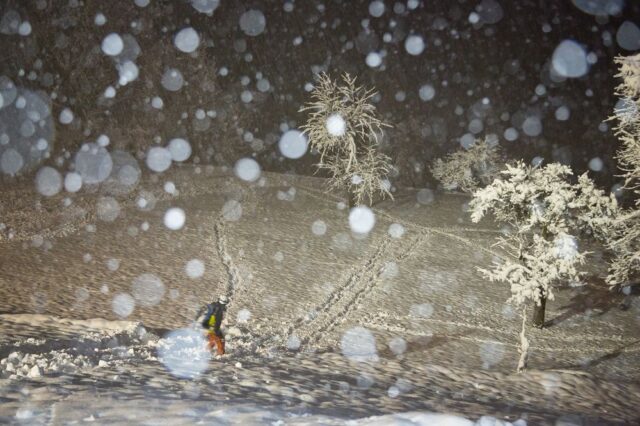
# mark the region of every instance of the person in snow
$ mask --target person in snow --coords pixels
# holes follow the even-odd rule
[[[199,323],[206,331],[209,349],[211,350],[215,347],[218,355],[224,355],[225,351],[225,343],[224,336],[221,330],[221,325],[230,299],[223,295],[219,297],[218,301],[207,304],[198,312],[196,319],[196,323]]]

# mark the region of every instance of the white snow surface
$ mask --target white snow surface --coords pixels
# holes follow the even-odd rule
[[[596,288],[582,287],[559,292],[546,313],[554,325],[544,330],[528,329],[532,352],[529,371],[516,375],[518,316],[506,302],[510,290],[503,284],[486,282],[474,269],[502,256],[491,245],[500,231],[489,223],[473,225],[463,209],[468,197],[425,190],[398,191],[393,201],[373,205],[375,223],[367,236],[351,232],[348,210],[335,208],[344,198],[323,192],[323,179],[262,173],[258,181],[244,182],[232,170],[176,164],[161,178],[144,169],[133,194],[113,195],[121,211],[113,221],[96,221],[97,200],[106,195],[79,190],[70,206],[61,208],[66,192],[42,199],[31,183],[2,192],[3,222],[14,231],[12,240],[0,232],[0,299],[7,314],[0,316],[0,423],[21,422],[63,424],[87,421],[118,424],[147,423],[368,424],[527,424],[635,422],[640,401],[637,318],[640,305],[633,294],[628,311],[578,302],[605,300]],[[178,355],[158,356],[169,332],[188,329],[201,305],[226,292],[231,299],[224,326],[228,355],[207,360],[195,373],[185,374]],[[178,232],[163,227],[163,212],[178,204],[190,218]],[[185,272],[185,264],[194,259],[202,260],[204,270]],[[174,182],[180,195],[164,192],[163,182]],[[118,268],[107,268],[107,259],[119,259]],[[144,209],[136,205],[141,196],[146,200]],[[32,209],[36,198],[44,208]]]

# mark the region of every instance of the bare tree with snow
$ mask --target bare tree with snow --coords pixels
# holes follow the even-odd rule
[[[464,192],[472,192],[492,182],[499,174],[501,160],[498,145],[489,143],[486,139],[478,140],[467,149],[461,149],[455,152],[449,154],[443,159],[436,159],[431,168],[431,172],[434,177],[443,184],[445,189],[450,190],[457,188]]]
[[[356,85],[356,79],[344,73],[341,86],[324,73],[318,76],[317,84],[311,94],[312,101],[304,106],[300,111],[309,111],[308,121],[301,127],[309,139],[310,147],[320,153],[320,159],[316,167],[329,171],[330,177],[330,188],[348,190],[350,207],[367,201],[372,202],[376,195],[391,196],[389,182],[387,177],[391,168],[391,158],[378,150],[378,141],[384,127],[390,127],[377,118],[375,106],[370,101],[376,92]]]
[[[623,107],[617,110],[614,117],[618,122],[615,131],[623,146],[616,152],[620,170],[625,180],[625,188],[635,192],[637,197],[634,209],[625,210],[621,213],[616,225],[616,236],[610,240],[609,247],[615,255],[610,268],[607,282],[613,286],[629,283],[634,277],[640,268],[640,53],[633,56],[616,58],[621,70],[617,76],[624,80],[617,88],[617,94],[624,98]]]
[[[568,166],[555,163],[542,167],[532,167],[520,162],[507,166],[499,178],[486,187],[476,191],[470,205],[472,222],[478,222],[489,212],[497,221],[508,225],[511,230],[496,243],[507,253],[506,259],[496,262],[492,269],[479,269],[489,280],[507,282],[511,288],[511,301],[522,306],[527,302],[534,302],[533,325],[540,328],[544,327],[546,301],[554,299],[554,288],[559,285],[576,283],[582,280],[581,266],[585,261],[586,253],[579,250],[577,237],[587,229],[595,236],[606,240],[617,212],[617,203],[614,196],[596,188],[586,173],[580,176],[576,184],[569,183],[568,178],[572,173]],[[526,366],[528,342],[524,336],[524,328],[521,337],[521,355],[518,370],[522,371]]]

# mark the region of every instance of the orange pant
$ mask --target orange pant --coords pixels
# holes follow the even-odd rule
[[[214,331],[210,331],[206,334],[208,334],[208,347],[211,351],[215,347],[218,355],[225,355],[225,340],[221,337],[216,335]]]

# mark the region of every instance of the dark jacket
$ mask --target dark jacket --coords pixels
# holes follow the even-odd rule
[[[196,318],[196,321],[199,321],[203,328],[210,329],[214,331],[217,335],[221,335],[220,327],[223,320],[224,314],[226,310],[226,306],[219,303],[220,302],[215,302],[205,305],[199,312]]]

